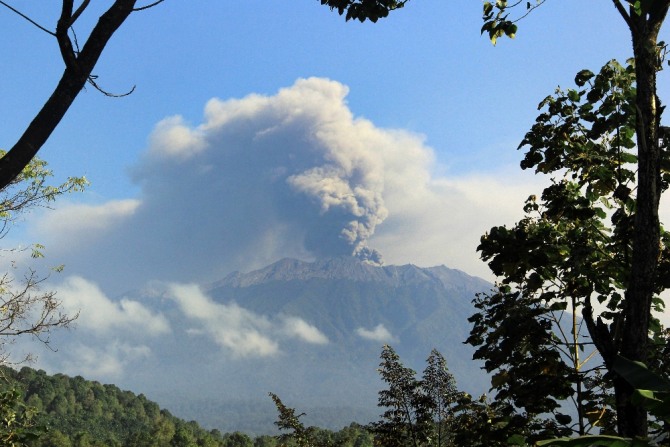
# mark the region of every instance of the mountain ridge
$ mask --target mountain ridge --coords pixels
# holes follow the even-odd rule
[[[222,286],[247,287],[271,281],[284,281],[316,279],[344,279],[365,282],[379,282],[394,286],[403,285],[430,280],[440,281],[444,285],[448,287],[453,285],[453,281],[457,279],[488,284],[485,280],[469,275],[465,272],[442,265],[424,268],[412,264],[379,266],[347,256],[319,259],[310,262],[291,258],[284,258],[263,268],[244,273],[237,271],[231,273],[221,280],[205,285],[205,290],[211,290]]]
[[[424,268],[409,264],[402,266],[375,266],[353,258],[341,257],[308,261],[286,258],[262,268],[245,273],[234,272],[213,283],[181,288],[190,296],[177,297],[171,286],[153,286],[118,297],[117,301],[137,302],[169,324],[170,330],[158,336],[138,340],[136,345],[101,345],[100,349],[135,350],[137,357],[128,361],[135,369],[114,382],[121,387],[143,393],[183,419],[200,421],[205,427],[228,431],[240,430],[257,434],[274,432],[275,412],[267,392],[278,394],[289,405],[309,414],[307,421],[333,429],[341,428],[352,422],[366,423],[378,419],[377,394],[384,385],[378,376],[379,354],[384,343],[392,345],[406,366],[422,372],[427,357],[434,348],[443,354],[461,389],[475,395],[487,392],[489,384],[478,363],[472,360],[473,348],[463,343],[470,333],[468,319],[476,311],[472,303],[476,293],[488,291],[493,286],[484,280],[444,266]],[[272,351],[253,351],[245,356],[230,339],[242,344],[251,339],[270,347]],[[72,361],[53,364],[49,369],[76,375]],[[73,348],[58,342],[64,352],[81,347],[81,341],[72,335]],[[89,337],[87,343],[102,343],[104,338]]]

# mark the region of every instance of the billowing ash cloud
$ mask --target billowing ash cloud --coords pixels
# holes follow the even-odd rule
[[[149,279],[187,281],[211,279],[235,269],[246,269],[261,266],[285,256],[308,258],[347,255],[355,255],[370,262],[381,263],[381,255],[367,245],[369,239],[388,214],[384,201],[385,153],[398,153],[402,144],[421,145],[420,139],[409,134],[383,130],[364,119],[354,118],[345,101],[349,89],[338,82],[317,78],[303,79],[271,96],[250,95],[244,98],[227,100],[212,99],[206,104],[203,123],[192,127],[179,116],[168,117],[157,125],[149,139],[149,147],[132,173],[133,180],[142,187],[138,199],[94,205],[63,206],[61,212],[49,214],[40,222],[36,238],[47,243],[51,254],[63,259],[70,271],[99,280],[104,289],[121,279],[135,285]],[[107,282],[98,273],[105,270],[110,275],[125,269]],[[76,225],[59,222],[65,218]]]
[[[219,223],[226,224],[245,218],[248,230],[260,235],[275,231],[266,224],[282,226],[301,241],[304,249],[316,256],[358,255],[371,260],[378,256],[365,244],[388,213],[383,201],[384,165],[380,153],[388,143],[385,134],[366,120],[354,119],[344,101],[348,89],[339,83],[323,79],[299,79],[291,88],[283,89],[274,97],[252,95],[240,100],[212,100],[205,106],[205,123],[197,127],[189,127],[178,117],[167,118],[156,127],[147,156],[135,173],[136,180],[143,184],[146,197],[172,200],[185,195],[210,196],[212,200],[204,204],[212,208],[220,207],[243,215],[225,218]],[[240,237],[238,226],[231,232],[222,226],[221,237],[235,239]],[[183,183],[174,179],[185,176],[191,180],[186,192]]]

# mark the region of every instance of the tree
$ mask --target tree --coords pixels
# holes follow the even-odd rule
[[[40,291],[40,284],[45,280],[30,268],[21,281],[10,272],[0,276],[0,336],[3,340],[0,350],[0,360],[6,361],[9,354],[4,347],[12,342],[19,336],[30,335],[49,345],[49,332],[55,328],[68,326],[77,316],[69,316],[61,312],[60,303],[53,291],[44,292]],[[4,237],[11,228],[14,222],[25,214],[36,208],[49,206],[58,197],[69,192],[80,191],[87,185],[86,178],[69,178],[60,186],[51,186],[46,183],[53,173],[47,168],[47,163],[35,157],[4,189],[0,190],[0,238]],[[42,257],[42,246],[37,244],[32,247],[31,257]],[[17,249],[4,249],[6,254]]]
[[[607,404],[607,389],[614,388],[614,406],[619,434],[630,437],[631,400],[628,392],[631,387],[614,369],[615,361],[629,343],[626,322],[630,317],[630,288],[634,278],[636,218],[640,191],[635,139],[638,116],[636,102],[636,71],[633,65],[623,66],[612,60],[597,74],[584,69],[575,78],[578,89],[558,90],[540,103],[541,113],[519,147],[529,147],[521,166],[553,177],[540,199],[531,195],[524,206],[525,217],[511,228],[494,227],[483,237],[478,248],[494,274],[502,279],[494,291],[474,300],[479,312],[470,318],[473,328],[468,342],[478,347],[474,358],[484,359],[487,371],[496,373],[491,382],[500,399],[511,399],[514,406],[534,415],[554,413],[553,421],[582,435],[594,426],[607,428],[610,410]],[[668,362],[663,352],[667,337],[650,311],[663,309],[663,303],[658,294],[670,285],[667,274],[670,270],[670,233],[662,230],[646,337],[645,359],[658,358],[658,366]],[[562,412],[563,402],[571,398],[575,403],[577,422]],[[604,366],[584,367],[594,345]],[[659,193],[668,188],[670,177],[665,171]],[[597,301],[605,310],[597,314],[593,301]],[[665,167],[670,157],[663,151],[661,162]],[[645,413],[644,430],[638,427],[636,433],[647,433]],[[581,331],[582,324],[586,326],[588,337]],[[552,436],[566,435],[558,429]],[[570,319],[567,325],[561,319],[567,315]],[[578,322],[577,315],[581,310],[583,320]]]
[[[275,404],[279,414],[278,419],[275,423],[280,430],[286,430],[288,433],[281,434],[278,438],[280,446],[286,445],[287,441],[293,440],[298,447],[312,447],[317,445],[315,438],[316,427],[307,427],[299,420],[306,413],[295,414],[296,410],[285,405],[277,395],[269,392],[269,395]]]
[[[381,421],[377,422],[372,425],[375,437],[383,446],[417,446],[426,445],[429,438],[429,426],[430,422],[427,397],[421,394],[421,382],[415,378],[416,372],[404,366],[394,349],[387,344],[382,348],[380,368],[378,370],[383,381],[388,385],[387,389],[379,391],[379,399],[378,406],[385,409]]]
[[[657,95],[656,80],[665,54],[665,44],[658,39],[670,5],[670,0],[611,0],[631,34],[636,84],[633,106],[637,155],[635,211],[631,217],[633,224],[631,232],[632,247],[629,274],[621,288],[624,292],[621,304],[621,318],[616,333],[605,334],[611,329],[599,324],[599,339],[617,338],[616,351],[629,359],[646,362],[650,354],[649,333],[653,323],[651,313],[659,275],[659,258],[662,241],[658,211],[661,194],[664,188],[661,173],[661,168],[666,143],[660,143],[664,136],[660,125],[663,108]],[[481,31],[487,32],[493,44],[501,36],[514,37],[518,30],[517,22],[525,17],[536,8],[544,4],[545,0],[538,0],[533,4],[521,1],[510,3],[506,0],[496,0],[496,3],[485,1],[483,7],[484,24]],[[619,434],[626,436],[644,436],[647,432],[646,410],[632,403],[633,388],[622,378],[615,375],[617,421]],[[347,10],[347,18],[376,20],[387,15],[389,11],[404,6],[404,2],[377,0],[321,0],[341,14]],[[510,18],[511,11],[524,5],[526,9],[515,18]]]
[[[24,404],[21,399],[21,393],[15,389],[6,389],[0,392],[0,445],[11,447],[19,447],[26,446],[28,442],[38,439],[41,434],[46,431],[44,427],[36,426],[34,418],[36,413],[35,409]]]
[[[427,360],[427,365],[421,380],[417,379],[415,371],[404,366],[393,348],[386,344],[382,350],[379,372],[382,379],[389,387],[379,391],[379,406],[385,410],[380,421],[371,424],[366,428],[353,424],[335,434],[313,427],[305,427],[300,420],[304,413],[296,415],[296,410],[285,405],[277,395],[270,393],[279,413],[278,420],[274,423],[281,429],[289,432],[279,436],[280,445],[289,445],[287,441],[292,441],[299,446],[360,446],[371,445],[370,432],[374,437],[374,445],[392,446],[430,446],[439,447],[456,445],[453,436],[462,420],[455,416],[463,400],[468,400],[465,394],[457,391],[455,380],[448,370],[445,359],[437,350],[433,350]]]
[[[421,390],[431,415],[433,429],[430,437],[434,446],[439,447],[453,444],[453,428],[455,424],[455,417],[457,402],[463,397],[463,393],[458,391],[455,379],[448,369],[446,361],[439,351],[433,349],[426,361],[427,365],[423,373],[421,384]]]
[[[454,445],[454,433],[458,424],[456,414],[459,403],[465,395],[457,390],[455,380],[448,370],[445,359],[437,350],[433,350],[426,361],[427,365],[420,380],[416,378],[415,371],[404,366],[394,349],[386,344],[382,350],[379,372],[382,379],[389,387],[380,391],[378,406],[385,409],[381,420],[370,425],[375,437],[375,443],[386,446],[433,446],[438,447]]]
[[[615,337],[620,341],[616,347],[617,351],[624,356],[633,360],[645,362],[649,355],[649,335],[652,307],[657,287],[661,236],[658,209],[661,194],[664,188],[660,170],[666,147],[660,141],[663,137],[660,124],[662,110],[656,87],[657,73],[661,68],[665,45],[657,39],[670,5],[670,0],[641,0],[631,1],[611,0],[631,33],[636,81],[634,100],[634,125],[637,147],[637,167],[636,202],[631,235],[632,250],[629,274],[621,289],[625,291],[622,302],[622,315],[617,334],[605,334],[606,327],[600,326],[601,338]],[[615,377],[618,432],[624,436],[644,436],[647,432],[646,410],[631,403],[633,388],[620,377]],[[513,37],[517,30],[516,22],[520,19],[510,20],[509,11],[523,2],[509,4],[504,0],[484,3],[484,25],[481,32],[487,32],[494,43],[496,38],[505,35]],[[538,0],[535,6],[527,2],[527,10],[543,4],[545,0]],[[523,13],[520,18],[525,17],[529,11]]]

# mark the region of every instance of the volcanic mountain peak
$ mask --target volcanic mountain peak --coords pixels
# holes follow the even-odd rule
[[[460,271],[441,266],[423,268],[410,264],[399,266],[377,266],[349,256],[319,259],[312,262],[308,262],[289,258],[285,258],[264,268],[247,273],[233,272],[223,279],[210,285],[210,289],[224,286],[233,287],[247,287],[259,284],[277,281],[281,282],[298,280],[302,281],[312,279],[341,279],[359,282],[378,282],[393,286],[406,285],[414,283],[438,282],[449,288],[456,282],[470,282],[485,283],[481,279],[470,276]]]

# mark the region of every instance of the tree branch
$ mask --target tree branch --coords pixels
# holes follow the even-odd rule
[[[70,26],[72,26],[83,12],[88,6],[90,2],[90,0],[84,0],[77,10],[75,11],[70,20]]]
[[[54,33],[48,29],[42,26],[32,19],[15,8],[5,2],[0,0],[0,5],[4,6],[9,9],[35,26],[41,30],[55,37],[55,33]]]
[[[621,4],[620,0],[612,0],[614,4],[615,7],[626,23],[627,26],[631,29],[633,29],[633,24],[630,16],[623,5]]]
[[[67,64],[60,80],[52,94],[16,143],[0,161],[0,189],[4,188],[16,178],[48,139],[88,80],[103,50],[111,37],[131,14],[137,0],[115,0],[108,10],[100,17],[80,53],[75,55],[70,39],[67,33],[72,19],[72,0],[63,0],[63,7],[56,32],[61,52]],[[77,11],[83,11],[85,1]]]
[[[148,9],[153,7],[163,2],[165,0],[158,0],[148,5],[141,7],[139,7],[132,10],[134,11],[140,11]]]
[[[77,69],[77,65],[76,55],[72,43],[68,34],[68,31],[71,25],[73,2],[73,0],[63,0],[63,4],[60,17],[57,23],[56,32],[56,36],[63,60],[67,68]]]

